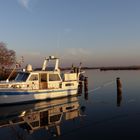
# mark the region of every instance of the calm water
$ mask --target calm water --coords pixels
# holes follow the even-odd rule
[[[0,124],[6,127],[0,127],[0,140],[19,140],[17,139],[26,140],[35,140],[58,139],[86,139],[88,138],[97,140],[108,139],[116,139],[118,140],[127,138],[128,139],[139,139],[140,135],[140,71],[111,71],[101,72],[97,70],[89,70],[85,72],[88,79],[88,96],[85,97],[84,91],[81,96],[76,97],[66,98],[56,100],[48,102],[42,102],[34,104],[22,105],[7,107],[0,107]],[[37,115],[39,113],[43,111],[47,113],[42,113],[39,117],[48,116],[47,122],[45,118],[42,122],[39,122],[42,128],[36,127],[39,126],[37,122],[32,125],[36,126],[32,132],[27,125],[23,124],[27,119],[30,121],[39,119]],[[120,77],[122,84],[122,92],[117,97],[116,78]],[[17,125],[11,125],[5,126],[8,121],[13,122],[17,122]],[[29,115],[21,119],[25,112]]]

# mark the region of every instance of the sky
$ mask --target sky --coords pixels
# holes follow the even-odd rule
[[[53,55],[60,58],[60,66],[71,66],[72,64],[77,65],[82,62],[83,66],[89,66],[93,67],[100,66],[117,66],[140,65],[140,0],[0,0],[0,42],[6,43],[8,49],[11,49],[15,51],[18,59],[22,56],[24,56],[24,60],[26,64],[28,63],[33,64],[34,67],[38,67],[42,65],[43,59],[48,56]]]

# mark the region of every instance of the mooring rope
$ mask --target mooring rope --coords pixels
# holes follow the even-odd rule
[[[108,86],[113,84],[114,82],[115,84],[115,80],[110,80],[112,81],[109,81],[95,88],[88,91],[88,93],[90,93],[94,91],[96,91],[100,89]]]

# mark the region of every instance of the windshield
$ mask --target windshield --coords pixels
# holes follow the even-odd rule
[[[26,81],[29,75],[29,73],[18,73],[18,74],[15,79],[15,81]]]

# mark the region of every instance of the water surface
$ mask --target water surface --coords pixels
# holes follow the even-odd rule
[[[8,121],[15,118],[20,115],[25,111],[31,114],[34,113],[34,114],[40,111],[47,110],[51,109],[51,114],[57,114],[57,116],[51,118],[52,121],[50,125],[47,125],[48,122],[44,120],[42,123],[43,127],[36,130],[32,132],[27,131],[22,125],[12,125],[0,128],[1,140],[10,140],[23,139],[32,140],[61,139],[93,139],[97,140],[108,139],[118,139],[116,140],[125,139],[139,139],[140,135],[140,71],[107,71],[91,70],[87,70],[85,75],[88,77],[88,92],[85,99],[84,89],[81,96],[68,98],[59,99],[54,101],[48,102],[36,103],[32,104],[9,107],[0,107],[0,116],[1,122]],[[122,84],[122,93],[117,96],[116,79],[118,77],[120,77]],[[45,123],[46,127],[44,127]]]

